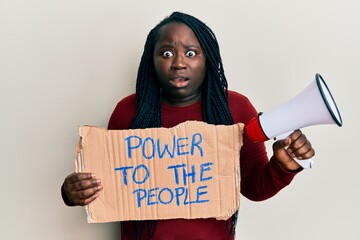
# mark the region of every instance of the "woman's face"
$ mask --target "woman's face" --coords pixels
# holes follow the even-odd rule
[[[204,80],[206,72],[206,60],[205,55],[196,36],[193,32],[187,25],[180,23],[170,23],[160,28],[158,40],[155,45],[153,57],[155,70],[159,83],[163,90],[163,100],[168,103],[177,106],[185,106],[196,102],[201,96],[201,86]]]

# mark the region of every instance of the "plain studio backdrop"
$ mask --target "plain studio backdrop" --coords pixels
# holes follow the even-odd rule
[[[316,150],[314,169],[304,171],[296,177],[292,184],[273,198],[263,202],[252,202],[242,197],[237,228],[237,239],[257,240],[261,239],[292,240],[315,239],[360,239],[360,212],[359,173],[360,165],[357,151],[359,144],[360,33],[360,2],[353,0],[333,0],[218,1],[153,1],[43,0],[0,0],[0,134],[1,181],[2,185],[0,211],[0,239],[8,240],[29,239],[40,240],[119,239],[119,230],[116,223],[100,224],[87,224],[85,211],[82,207],[69,208],[64,205],[60,196],[60,187],[65,177],[74,171],[73,161],[78,134],[77,129],[79,125],[93,125],[105,127],[112,111],[119,100],[134,91],[136,74],[146,37],[150,29],[173,11],[183,11],[198,17],[210,26],[217,36],[230,89],[238,91],[248,96],[259,111],[266,111],[291,99],[312,82],[316,73],[321,73],[331,90],[339,107],[344,123],[341,129],[335,125],[314,126],[303,129]],[[269,155],[272,141],[267,142]]]

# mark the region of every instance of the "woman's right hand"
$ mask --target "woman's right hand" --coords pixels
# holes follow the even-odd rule
[[[75,206],[77,205],[82,206],[87,205],[96,199],[99,195],[99,193],[103,188],[99,179],[96,179],[95,175],[91,173],[74,173],[67,176],[64,182],[63,186],[63,190],[68,200],[71,204]]]

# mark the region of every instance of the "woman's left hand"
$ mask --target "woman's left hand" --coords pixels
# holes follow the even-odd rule
[[[300,130],[296,130],[286,138],[281,140],[276,141],[273,145],[273,151],[276,158],[280,163],[283,168],[289,171],[293,171],[298,170],[301,166],[293,159],[296,158],[299,160],[305,160],[311,158],[315,155],[315,151],[311,145],[311,144],[304,134]]]

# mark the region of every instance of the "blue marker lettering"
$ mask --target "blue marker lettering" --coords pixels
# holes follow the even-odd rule
[[[191,151],[191,155],[194,155],[195,147],[197,147],[200,153],[200,156],[203,157],[203,150],[200,145],[200,144],[202,141],[202,135],[199,133],[197,133],[192,136]]]
[[[158,203],[155,199],[155,201],[151,201],[152,196],[153,197],[156,197],[156,193],[151,193],[153,192],[159,189],[160,188],[153,188],[149,190],[148,191],[147,203],[148,207],[150,205],[154,205]]]
[[[133,181],[137,184],[141,184],[145,182],[150,176],[150,173],[148,169],[144,164],[141,164],[136,167],[135,167],[132,177]],[[141,168],[143,168],[145,172],[145,175],[142,180],[138,180],[136,179],[137,171]]]
[[[155,144],[154,140],[150,137],[149,137],[145,138],[145,139],[143,143],[142,150],[142,154],[144,158],[148,159],[152,159],[154,157],[155,151]],[[150,149],[148,148],[152,149],[148,152],[150,152],[150,155],[146,155],[146,149]],[[148,145],[145,143],[150,142],[150,146],[148,143]],[[146,147],[148,146],[149,148]]]
[[[177,154],[178,156],[182,155],[186,155],[190,153],[187,151],[183,151],[182,148],[184,148],[190,144],[184,143],[184,144],[180,142],[185,141],[185,143],[188,139],[188,137],[184,137],[186,138],[178,138],[177,141]]]
[[[163,156],[167,153],[170,157],[171,159],[174,158],[175,149],[176,141],[176,136],[173,136],[173,142],[172,149],[170,152],[170,148],[168,144],[164,144],[164,148],[165,149],[161,150],[161,146],[160,139],[157,140],[157,146],[158,154],[160,159],[164,157]]]
[[[188,187],[187,189],[186,187],[185,192],[184,203],[183,201],[184,205],[192,204],[191,200],[190,202],[188,201],[189,195]]]
[[[146,198],[147,193],[145,189],[140,189],[142,188],[138,189],[137,189],[133,191],[133,194],[136,194],[137,202],[137,206],[140,207],[141,207],[141,201],[145,198]]]
[[[124,185],[127,185],[128,181],[127,183],[127,171],[128,169],[132,169],[134,167],[132,166],[127,166],[123,167],[115,168],[115,171],[120,171],[122,172],[123,180]]]
[[[200,203],[209,202],[209,201],[210,200],[206,199],[201,200],[200,197],[203,195],[207,194],[207,190],[206,192],[207,186],[199,186],[197,189],[197,194],[196,203]],[[205,189],[204,191],[200,191],[203,189]]]
[[[184,168],[186,165],[187,164],[183,164],[179,165],[172,165],[167,168],[170,169],[174,169],[174,174],[175,182],[178,186],[179,182],[179,179],[178,168],[182,168],[180,167]]]
[[[212,179],[212,176],[206,177],[204,177],[204,172],[211,170],[211,167],[209,167],[213,165],[213,162],[206,162],[208,163],[204,163],[200,165],[200,181],[207,181]]]
[[[195,181],[195,177],[196,173],[195,171],[195,167],[193,164],[191,167],[191,171],[189,172],[188,173],[185,167],[183,169],[183,182],[186,187],[187,183],[187,178],[189,177],[191,178],[191,182],[194,183]]]
[[[125,139],[126,143],[127,141],[127,149],[128,157],[130,160],[132,156],[131,152],[132,150],[140,147],[142,143],[142,139],[140,137],[136,136],[130,136],[126,138]],[[131,146],[131,142],[129,141],[134,138],[138,140],[138,144],[134,145],[136,146]]]
[[[158,198],[161,204],[167,204],[171,203],[174,197],[173,192],[168,188],[163,188],[159,193],[159,194]],[[169,192],[170,196],[168,201],[164,201],[162,195],[162,193],[165,191]]]
[[[180,196],[182,196],[185,192],[185,188],[183,187],[177,187],[179,188],[175,188],[176,203],[179,207],[180,205],[180,198],[179,200]]]

